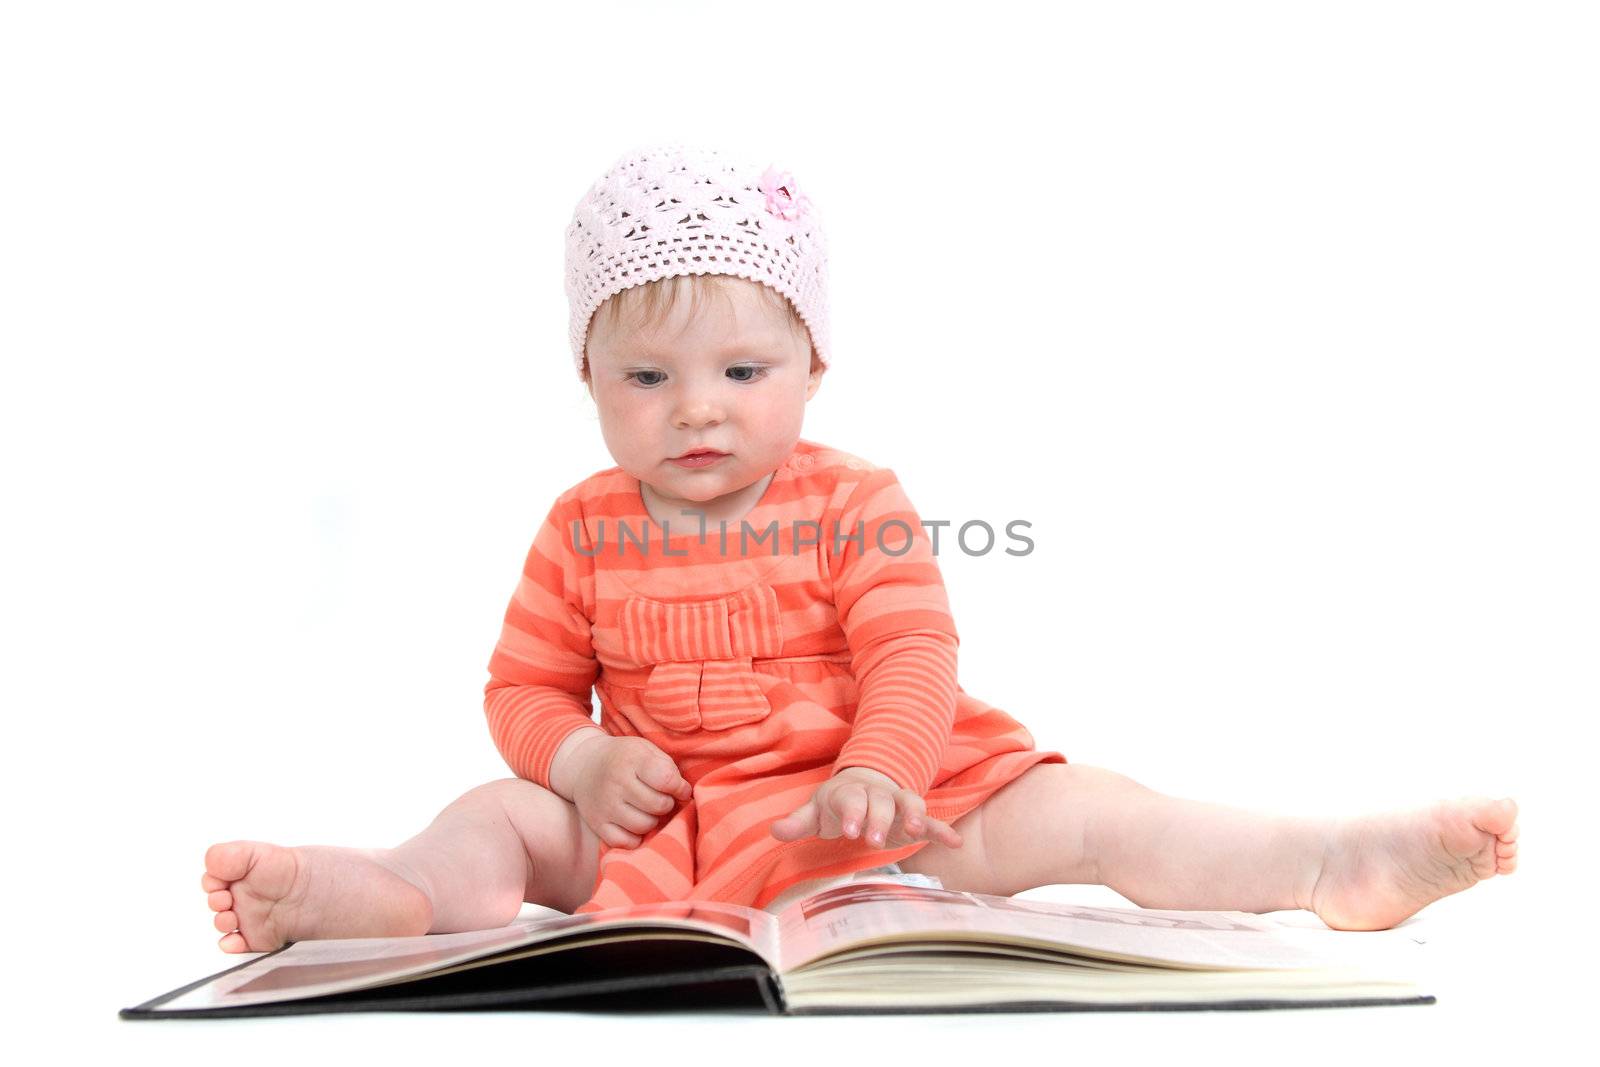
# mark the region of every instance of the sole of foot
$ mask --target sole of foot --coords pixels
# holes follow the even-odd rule
[[[1345,930],[1389,929],[1437,899],[1470,888],[1486,878],[1512,873],[1517,866],[1518,807],[1512,798],[1470,797],[1439,801],[1421,810],[1356,817],[1333,833],[1311,896],[1311,909],[1331,928]]]
[[[206,850],[201,887],[206,893],[215,928],[223,934],[218,947],[230,953],[272,951],[290,941],[314,938],[416,936],[427,933],[433,919],[428,894],[385,863],[378,851],[312,846],[293,848],[252,841],[219,843]]]

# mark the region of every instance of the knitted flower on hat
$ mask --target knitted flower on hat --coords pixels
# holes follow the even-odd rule
[[[811,202],[804,194],[799,192],[792,174],[786,171],[780,171],[775,167],[769,167],[759,180],[758,186],[766,197],[766,209],[783,220],[795,220],[811,209]]]

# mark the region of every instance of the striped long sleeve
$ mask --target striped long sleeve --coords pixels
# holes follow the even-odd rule
[[[853,730],[834,765],[834,772],[849,766],[864,766],[885,774],[903,788],[925,795],[933,784],[952,733],[957,709],[957,652],[959,639],[932,547],[915,510],[890,469],[870,469],[849,494],[838,520],[838,529],[822,533],[839,547],[829,555],[837,613],[851,653],[851,668],[859,690]]]
[[[503,622],[502,631],[489,664],[490,679],[485,688],[485,708],[491,737],[513,772],[548,789],[551,765],[559,745],[576,730],[593,726],[591,692],[600,669],[591,644],[591,622],[584,610],[579,581],[586,566],[592,568],[592,559],[580,556],[573,544],[575,522],[582,522],[577,497],[565,494],[554,505],[536,535]]]

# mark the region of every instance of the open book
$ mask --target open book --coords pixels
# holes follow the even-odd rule
[[[1224,1009],[1431,1003],[1392,952],[1398,943],[1415,952],[1417,938],[1296,928],[1244,912],[1147,910],[1052,903],[864,880],[819,891],[776,912],[708,902],[644,905],[589,914],[524,920],[493,930],[402,938],[299,941],[120,1013],[130,1019],[383,1010],[546,1008],[561,1010],[652,1009],[749,1009],[788,1014],[978,1011]]]

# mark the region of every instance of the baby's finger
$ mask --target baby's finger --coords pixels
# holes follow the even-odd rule
[[[817,804],[817,817],[818,823],[817,836],[824,839],[835,839],[841,836],[841,817],[835,809],[831,799],[826,793],[815,794],[812,803]]]
[[[813,799],[796,811],[774,822],[769,829],[774,836],[781,840],[797,840],[805,837],[819,835],[818,807]]]
[[[834,789],[829,799],[830,806],[840,820],[843,835],[847,838],[854,839],[860,836],[863,821],[867,813],[868,807],[866,788],[858,783],[847,783]]]
[[[648,833],[662,821],[660,816],[643,810],[625,801],[620,801],[608,812],[608,818],[624,829],[636,834]]]
[[[929,816],[924,816],[922,820],[924,824],[923,830],[919,837],[942,844],[951,848],[959,848],[962,844],[962,837],[951,825],[942,821]]]
[[[868,809],[865,826],[865,837],[869,845],[882,847],[894,822],[896,807],[894,796],[885,790],[877,789],[870,789],[868,795]]]
[[[895,793],[898,826],[902,829],[904,837],[914,840],[921,840],[926,808],[924,799],[914,791],[903,788]]]
[[[667,792],[659,791],[645,785],[642,780],[638,780],[629,788],[625,790],[625,799],[632,805],[642,811],[652,812],[658,815],[664,815],[676,808],[679,802],[676,797]]]
[[[603,826],[599,836],[603,843],[612,847],[630,849],[637,847],[641,842],[641,838],[619,827],[614,823],[608,823]]]
[[[692,788],[679,773],[676,766],[670,760],[654,762],[638,770],[636,774],[640,781],[652,790],[686,799],[692,795]]]

